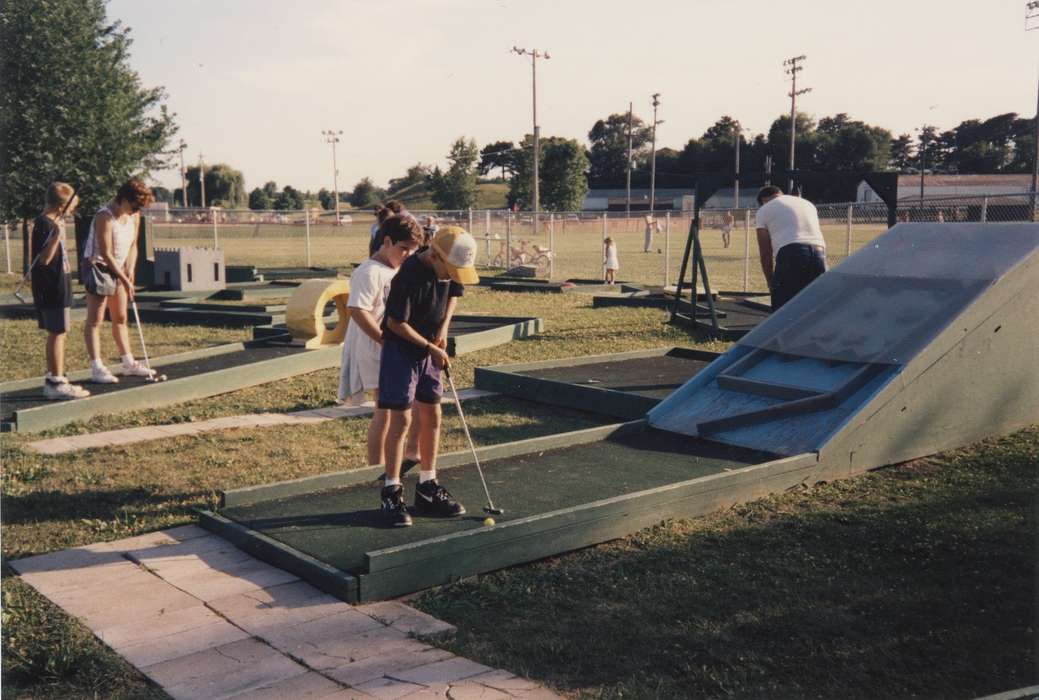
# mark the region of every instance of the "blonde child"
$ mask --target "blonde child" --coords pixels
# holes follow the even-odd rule
[[[615,284],[615,274],[619,267],[619,262],[617,249],[615,243],[611,237],[607,237],[604,241],[604,254],[605,282],[608,284]]]

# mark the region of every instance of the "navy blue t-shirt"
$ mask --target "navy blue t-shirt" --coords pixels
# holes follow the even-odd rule
[[[418,333],[430,341],[434,340],[446,316],[449,299],[464,295],[464,286],[451,280],[438,280],[434,269],[421,260],[420,255],[428,249],[421,248],[404,262],[391,283],[383,324],[384,341],[399,343],[415,357],[425,356],[426,350],[396,335],[389,329],[387,320],[391,318],[400,323],[407,323]]]
[[[47,265],[40,259],[32,269],[31,283],[34,305],[37,309],[48,309],[63,308],[71,305],[72,298],[71,281],[68,272],[69,266],[63,244],[59,246],[54,256]],[[31,261],[39,255],[52,235],[59,235],[58,224],[45,215],[40,215],[34,222],[31,240]]]

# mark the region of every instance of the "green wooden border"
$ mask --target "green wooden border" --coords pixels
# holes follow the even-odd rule
[[[240,549],[272,565],[293,573],[314,586],[349,603],[358,602],[359,587],[357,578],[258,532],[207,510],[198,510],[199,526],[227,540]]]
[[[364,483],[374,482],[385,471],[383,465],[376,465],[254,486],[221,491],[220,496],[220,508],[226,508],[247,505]],[[644,425],[643,420],[634,422],[608,425],[494,445],[477,447],[477,454],[482,461],[486,461],[537,452],[562,447],[599,441],[613,435],[621,435],[634,430],[641,430]],[[439,455],[437,469],[446,469],[469,464],[471,460],[471,452],[467,450]]]
[[[626,420],[639,419],[661,400],[607,388],[576,384],[528,376],[520,373],[546,368],[571,367],[604,362],[656,357],[674,353],[691,358],[712,361],[721,355],[717,353],[674,347],[654,349],[515,364],[475,368],[475,388],[504,394],[518,398],[569,408],[588,411]]]
[[[541,333],[543,329],[543,319],[531,317],[489,317],[470,315],[461,315],[456,318],[460,321],[467,320],[481,320],[500,321],[503,325],[485,330],[449,337],[448,342],[448,352],[450,356],[458,356],[505,344],[516,339],[526,338]]]
[[[36,432],[106,413],[118,413],[149,408],[216,395],[334,366],[340,361],[341,347],[333,347],[302,351],[287,356],[233,366],[195,376],[178,378],[92,396],[74,401],[49,404],[14,412],[12,422],[14,428],[20,432]],[[259,343],[253,342],[217,347],[212,355],[244,350]],[[174,355],[151,363],[156,368],[169,364]]]

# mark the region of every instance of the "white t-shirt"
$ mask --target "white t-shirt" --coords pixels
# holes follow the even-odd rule
[[[363,391],[377,389],[381,351],[381,346],[372,339],[356,323],[350,323],[347,328],[342,354],[340,382],[338,392],[338,400],[356,404],[363,401]],[[391,282],[398,271],[374,258],[368,258],[351,273],[348,307],[363,309],[371,313],[377,324],[381,325],[385,312],[385,305]]]
[[[800,243],[825,247],[825,241],[819,223],[816,207],[806,199],[789,195],[780,195],[758,208],[756,215],[756,228],[769,230],[774,258],[781,248],[792,243]]]

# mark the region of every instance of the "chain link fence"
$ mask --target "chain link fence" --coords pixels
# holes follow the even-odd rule
[[[620,266],[616,280],[665,287],[677,282],[692,212],[659,213],[650,227],[644,213],[627,215],[623,212],[570,212],[543,214],[535,220],[531,213],[500,210],[459,210],[451,211],[412,211],[416,217],[435,216],[439,225],[457,224],[472,232],[479,245],[477,263],[489,275],[523,265],[532,266],[535,276],[555,280],[603,280],[604,240],[609,236],[617,247]],[[316,267],[346,270],[366,258],[374,217],[371,211],[344,211],[338,225],[331,211],[265,211],[210,209],[170,209],[149,214],[153,247],[217,246],[224,251],[226,264],[259,268]],[[705,209],[701,211],[701,243],[713,290],[762,291],[766,289],[760,267],[753,209]],[[897,222],[1001,222],[1033,220],[1033,195],[1026,193],[1015,195],[984,195],[900,200],[894,215]],[[887,229],[890,211],[882,202],[817,204],[821,227],[827,244],[828,261],[832,267]],[[3,269],[22,270],[20,225],[5,226]],[[75,256],[73,236],[68,236],[69,255]]]

